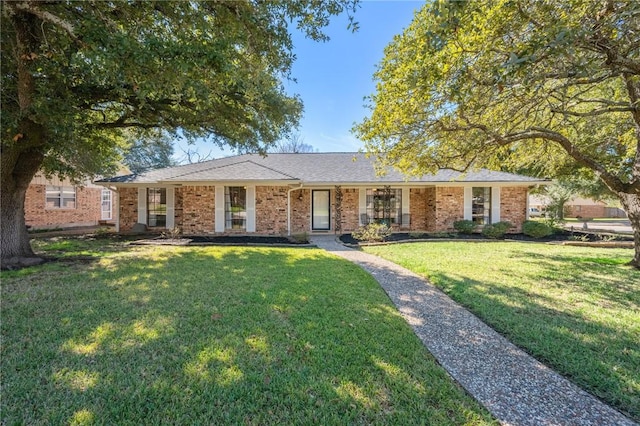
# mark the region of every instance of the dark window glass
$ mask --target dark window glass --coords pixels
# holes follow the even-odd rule
[[[472,190],[472,218],[473,222],[482,225],[491,223],[491,187],[474,187]]]
[[[225,229],[232,230],[246,230],[246,187],[225,187]]]
[[[147,188],[147,225],[150,227],[166,227],[166,213],[167,209],[166,198],[166,188]]]
[[[367,200],[367,214],[369,222],[384,223],[388,225],[401,223],[402,213],[402,189],[381,188],[383,189],[367,189],[366,202]]]

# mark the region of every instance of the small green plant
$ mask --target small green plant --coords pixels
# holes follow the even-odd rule
[[[542,238],[553,234],[553,228],[543,222],[539,221],[526,221],[523,223],[522,230],[523,234],[535,238]]]
[[[386,238],[391,234],[391,230],[386,224],[378,223],[372,223],[365,226],[359,228],[352,233],[353,238],[360,241],[373,242],[383,241]]]
[[[482,232],[483,236],[494,239],[500,238],[504,236],[508,229],[514,226],[510,222],[506,221],[501,221],[494,224],[488,224],[483,227]]]
[[[179,227],[175,227],[171,229],[169,229],[161,233],[161,238],[166,239],[177,239],[180,237],[181,233],[181,229]]]
[[[618,236],[610,234],[605,234],[603,235],[599,234],[598,237],[601,241],[605,242],[609,242],[618,240],[619,238]]]
[[[424,238],[428,235],[424,232],[416,231],[409,233],[410,238],[415,239],[419,239]]]
[[[590,241],[589,236],[586,234],[574,234],[576,235],[571,235],[570,239],[576,241],[586,242]]]
[[[460,233],[465,234],[472,234],[474,230],[475,230],[477,225],[473,221],[469,220],[458,220],[453,223],[453,225],[454,229]]]
[[[309,238],[307,233],[305,232],[304,232],[296,234],[292,234],[289,238],[292,242],[300,244],[308,243],[309,242]]]

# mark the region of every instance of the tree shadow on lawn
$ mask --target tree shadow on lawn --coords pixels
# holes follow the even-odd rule
[[[484,320],[489,325],[536,358],[590,392],[608,402],[635,419],[640,419],[640,329],[636,322],[634,328],[619,324],[634,324],[633,317],[640,310],[639,284],[618,280],[615,286],[607,279],[616,276],[617,263],[610,265],[598,258],[592,261],[585,260],[579,266],[578,279],[567,281],[566,271],[558,262],[575,262],[574,256],[547,255],[519,252],[513,261],[534,263],[543,270],[539,275],[532,274],[528,279],[553,282],[567,293],[568,299],[565,304],[533,288],[528,290],[504,283],[497,279],[480,281],[473,277],[452,273],[429,273],[429,278],[454,299]],[[593,313],[592,309],[606,309],[613,307],[628,314],[621,318],[611,314]],[[506,277],[529,274],[523,267],[518,273],[511,269],[503,271]],[[586,297],[575,297],[584,292]]]
[[[8,422],[42,423],[246,423],[250,424],[317,423],[324,424],[430,422],[441,424],[491,423],[491,417],[457,387],[427,353],[377,284],[359,267],[312,249],[234,248],[173,248],[142,251],[145,261],[129,252],[102,259],[99,263],[43,276],[36,272],[4,284],[10,287],[3,305],[3,418]]]

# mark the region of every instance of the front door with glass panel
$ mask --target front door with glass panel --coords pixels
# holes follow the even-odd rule
[[[101,216],[101,220],[112,220],[112,195],[111,191],[107,189],[102,189]]]
[[[312,190],[312,230],[330,230],[330,190]]]

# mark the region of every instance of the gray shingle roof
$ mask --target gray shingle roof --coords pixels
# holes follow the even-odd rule
[[[374,167],[375,158],[366,158],[364,154],[356,153],[300,153],[298,154],[269,154],[265,157],[255,154],[248,154],[217,159],[204,162],[155,170],[138,175],[121,176],[97,181],[103,183],[129,183],[133,184],[148,183],[208,182],[217,181],[282,181],[286,183],[300,182],[308,184],[373,183],[402,183],[406,182],[441,183],[454,181],[463,182],[492,182],[539,183],[545,180],[510,173],[491,171],[484,169],[462,173],[450,170],[441,170],[434,175],[425,175],[421,177],[406,177],[394,169],[389,169],[385,176],[377,176]]]

